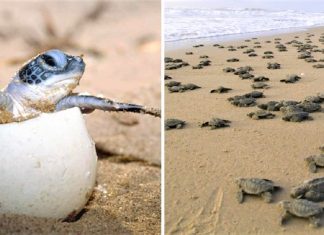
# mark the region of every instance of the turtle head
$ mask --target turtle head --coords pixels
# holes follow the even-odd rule
[[[244,179],[242,178],[237,178],[236,177],[235,182],[237,185],[238,186],[240,187]]]
[[[61,51],[57,49],[53,49],[45,52],[37,56],[25,64],[19,71],[17,75],[17,78],[20,82],[30,86],[31,89],[34,88],[46,87],[48,89],[59,88],[63,86],[70,85],[74,84],[76,86],[79,82],[80,79],[83,74],[85,68],[85,64],[81,57],[68,55]]]
[[[290,206],[290,202],[288,201],[280,201],[278,204],[280,209],[284,210],[288,210]]]
[[[314,157],[316,157],[312,155],[312,156],[307,157],[305,160],[306,163],[309,164],[313,162],[314,162]]]
[[[34,113],[44,112],[48,110],[53,110],[57,102],[58,102],[64,97],[70,94],[74,88],[78,85],[85,68],[85,64],[80,56],[73,56],[66,54],[60,50],[54,49],[55,50],[50,50],[38,55],[23,65],[5,90],[6,93],[9,94],[14,103],[12,113],[16,116],[28,116]]]
[[[53,49],[38,55],[26,63],[17,73],[6,89],[7,92],[15,102],[16,106],[15,109],[19,108],[19,113],[23,115],[27,114],[34,109],[43,110],[36,108],[45,103],[53,106],[61,99],[71,93],[74,88],[78,85],[84,71],[85,67],[82,57],[69,55],[57,49]]]
[[[305,187],[298,186],[300,187],[296,187],[292,188],[290,193],[291,197],[296,198],[302,198],[306,192],[307,191]]]

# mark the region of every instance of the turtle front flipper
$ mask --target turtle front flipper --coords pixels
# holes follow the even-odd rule
[[[316,173],[317,169],[316,163],[313,161],[311,162],[309,162],[308,165],[309,171],[313,173]]]
[[[272,200],[272,194],[271,193],[267,191],[268,192],[265,192],[261,193],[261,197],[263,198],[265,202],[270,203]]]
[[[124,112],[132,112],[137,113],[148,114],[157,117],[161,117],[161,113],[159,109],[148,108],[144,106],[133,104],[124,103],[116,102],[106,98],[102,98],[94,96],[86,95],[74,95],[65,97],[59,101],[56,105],[56,111],[64,110],[69,108],[78,107],[85,112],[90,112],[96,109],[105,111]]]
[[[290,215],[285,209],[283,212],[282,210],[280,221],[280,225],[284,225],[287,220],[290,216]]]
[[[310,218],[309,216],[310,226],[316,228],[320,226],[320,219],[319,218],[315,216],[311,216]]]
[[[239,203],[243,203],[244,199],[244,192],[241,190],[237,192],[236,197],[236,198]]]

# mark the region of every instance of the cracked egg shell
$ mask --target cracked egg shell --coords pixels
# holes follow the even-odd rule
[[[60,220],[68,218],[73,214],[75,215],[82,210],[91,195],[95,184],[97,163],[97,156],[94,143],[88,133],[82,114],[78,108],[74,108],[55,113],[43,114],[36,118],[18,123],[0,124],[0,131],[0,213],[21,214],[39,217],[54,218]]]

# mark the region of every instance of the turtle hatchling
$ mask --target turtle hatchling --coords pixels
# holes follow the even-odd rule
[[[301,185],[294,187],[292,189],[290,193],[291,197],[296,198],[303,198],[308,200],[317,202],[322,201],[324,200],[324,177],[320,177],[322,178],[317,178],[309,180],[304,181]]]
[[[257,110],[257,111],[249,113],[246,115],[255,120],[264,119],[273,119],[275,116],[275,114],[273,114],[270,112],[263,110]]]
[[[314,155],[310,156],[305,159],[306,162],[310,172],[315,173],[316,173],[317,169],[317,167],[324,167],[324,154],[319,154],[321,155]]]
[[[211,121],[205,122],[200,126],[203,127],[207,127],[207,126],[211,127],[211,129],[223,128],[224,127],[229,127],[231,122],[228,120],[221,119],[217,118],[213,118]]]
[[[295,74],[291,74],[293,75],[288,75],[286,79],[281,79],[280,82],[289,83],[294,83],[300,80],[301,78],[301,77]]]
[[[184,127],[186,123],[187,122],[177,119],[166,119],[165,122],[165,128],[166,130],[173,129],[180,129]]]
[[[236,183],[239,188],[239,190],[237,193],[237,199],[240,204],[244,201],[244,194],[261,196],[268,204],[272,201],[272,193],[276,190],[280,188],[280,187],[274,185],[273,181],[267,179],[251,178],[238,178],[237,180],[236,178]]]
[[[313,227],[318,227],[320,226],[320,222],[319,215],[323,212],[323,208],[318,204],[307,200],[301,199],[294,199],[296,200],[288,201],[283,201],[279,202],[280,209],[282,210],[281,220],[281,224],[283,224],[291,215],[302,218],[306,218],[310,220],[310,225]]]
[[[254,89],[265,89],[269,88],[269,85],[263,82],[256,82],[254,83],[250,86]]]
[[[210,91],[210,93],[226,93],[231,90],[233,90],[231,88],[227,88],[222,86],[219,86],[219,87]]]
[[[160,112],[156,110],[150,109],[140,105],[123,103],[116,102],[112,100],[89,95],[83,95],[72,93],[73,89],[78,85],[85,69],[85,64],[81,56],[73,56],[66,54],[59,50],[53,49],[38,55],[26,63],[22,67],[15,75],[6,88],[0,92],[0,123],[16,122],[26,120],[40,115],[41,113],[58,111],[68,109],[74,107],[79,107],[83,113],[88,113],[98,109],[106,111],[118,111],[142,113],[149,114],[155,116],[160,116]]]

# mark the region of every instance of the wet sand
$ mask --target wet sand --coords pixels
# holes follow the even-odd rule
[[[277,202],[290,198],[289,193],[292,186],[298,185],[307,179],[324,176],[323,168],[315,174],[309,172],[304,161],[307,156],[321,153],[318,148],[324,144],[324,133],[323,129],[324,115],[322,111],[309,114],[314,120],[297,123],[282,121],[282,112],[273,112],[277,117],[267,120],[254,120],[248,117],[248,113],[258,110],[258,107],[235,107],[226,98],[254,91],[251,87],[252,81],[248,79],[243,80],[232,73],[226,73],[221,70],[226,67],[236,68],[249,65],[254,69],[251,74],[268,77],[269,88],[258,90],[264,92],[265,98],[257,99],[257,105],[268,101],[293,100],[299,101],[323,91],[324,83],[323,76],[324,70],[313,68],[314,63],[308,63],[302,59],[297,59],[297,48],[284,43],[295,39],[304,43],[310,34],[315,34],[309,37],[312,45],[318,45],[318,49],[323,49],[324,45],[318,40],[324,31],[322,27],[306,31],[253,39],[247,42],[243,40],[223,43],[223,49],[209,45],[195,48],[191,47],[179,50],[167,51],[165,56],[182,59],[191,65],[175,70],[166,70],[166,74],[174,78],[164,82],[177,81],[184,83],[193,83],[201,87],[200,89],[178,93],[171,93],[165,88],[165,96],[166,118],[176,118],[186,121],[186,128],[166,131],[165,143],[166,195],[166,234],[322,234],[324,228],[311,229],[307,220],[291,218],[285,226],[280,226],[280,212]],[[246,196],[243,204],[239,204],[236,199],[237,187],[233,181],[238,177],[256,177],[270,179],[284,189],[274,194],[273,203],[267,204],[261,198]],[[214,117],[231,120],[230,127],[212,130],[208,128],[200,128],[200,124]],[[212,65],[201,69],[193,70],[190,66],[198,64],[202,55],[208,55]],[[302,78],[294,84],[286,84],[279,81],[289,74],[297,74]],[[209,92],[219,86],[228,87],[234,89],[227,93],[221,94]],[[281,64],[281,69],[271,70],[266,68],[268,62],[276,62]],[[275,38],[287,47],[287,52],[279,52],[275,43]],[[273,51],[274,59],[262,59],[264,51]],[[248,49],[254,49],[258,56],[250,57],[242,52]],[[324,59],[323,52],[311,52],[315,60]],[[232,45],[235,49],[241,45],[247,45],[247,48],[228,51],[227,47]],[[234,56],[241,61],[231,63],[225,61]],[[185,52],[193,52],[193,55],[186,55]],[[320,222],[324,225],[323,215]],[[253,48],[258,45],[262,48]]]
[[[122,102],[135,103],[160,108],[160,1],[104,1],[100,3],[88,1],[79,2],[63,1],[11,2],[1,2],[0,17],[0,53],[1,77],[0,86],[4,87],[23,62],[41,51],[54,47],[75,55],[83,54],[87,68],[76,92],[86,92],[96,95],[101,94],[106,97]],[[70,223],[24,216],[4,215],[0,216],[0,234],[159,234],[161,229],[160,220],[160,119],[144,115],[95,112],[85,116],[89,132],[96,144],[99,159],[96,188],[91,200],[78,220]]]

